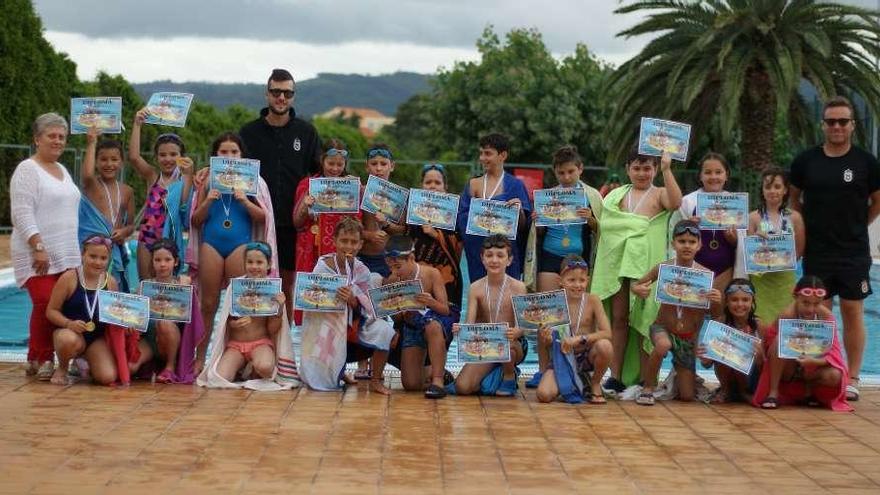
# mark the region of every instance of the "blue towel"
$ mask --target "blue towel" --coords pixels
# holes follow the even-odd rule
[[[577,364],[573,354],[567,354],[562,352],[561,345],[558,335],[554,332],[551,354],[554,373],[560,395],[566,403],[575,404],[583,403],[583,393],[584,385],[577,372]]]
[[[97,207],[83,194],[81,198],[79,210],[78,240],[81,245],[89,236],[96,235],[101,235],[109,238],[112,234],[112,227]],[[118,282],[120,291],[127,292],[128,288],[126,273],[126,266],[128,261],[128,257],[122,245],[114,244],[111,254],[111,258],[108,270]]]
[[[182,180],[178,180],[169,185],[165,200],[166,214],[166,219],[164,223],[162,237],[169,239],[173,239],[178,249],[182,262],[185,257],[186,244],[187,240],[184,234],[189,228],[189,202],[183,203],[181,202],[184,184]],[[181,273],[185,272],[182,265],[179,269]]]

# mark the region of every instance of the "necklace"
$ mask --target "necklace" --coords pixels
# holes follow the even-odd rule
[[[98,303],[98,298],[97,291],[105,287],[106,283],[106,273],[102,273],[99,277],[98,282],[93,290],[94,294],[94,300],[90,302],[88,293],[89,289],[85,286],[85,276],[81,267],[77,267],[77,272],[80,285],[83,290],[84,301],[89,320],[85,325],[86,330],[90,332],[96,328],[94,321],[94,316]]]
[[[631,188],[627,193],[627,211],[631,213],[635,213],[640,207],[645,199],[650,193],[654,187],[652,184],[645,193],[641,197],[633,210],[632,205],[632,197],[634,189],[635,188]]]
[[[502,304],[502,298],[508,282],[508,278],[506,274],[505,275],[498,294],[498,302],[495,308],[493,317],[492,304],[492,300],[490,297],[490,285],[487,277],[486,284],[486,296],[487,302],[489,306],[489,313],[490,319],[489,323],[495,323],[498,319],[498,318]]]
[[[114,180],[116,187],[116,203],[114,206],[109,189],[103,180],[97,181],[100,183],[105,193],[110,211],[111,221],[111,229],[116,228],[117,222],[121,208],[121,188],[118,181]]]
[[[224,229],[230,229],[233,224],[230,218],[232,202],[233,201],[230,196],[230,203],[227,205],[225,197],[230,195],[226,194],[221,194],[221,204],[224,210],[225,218],[222,225]]]
[[[677,326],[678,333],[680,333],[683,329],[684,324],[682,320],[684,312],[684,308],[681,306],[676,306]],[[693,268],[694,262],[692,259],[690,266],[685,268]],[[675,266],[679,266],[676,259]]]
[[[717,250],[718,249],[720,245],[716,238],[716,231],[712,230],[712,239],[709,243],[709,248],[713,250]]]
[[[486,195],[487,189],[487,182],[488,174],[484,174],[483,179],[483,189],[482,191],[484,199],[490,199],[494,197],[503,182],[505,172],[502,172],[501,176],[491,194]]]

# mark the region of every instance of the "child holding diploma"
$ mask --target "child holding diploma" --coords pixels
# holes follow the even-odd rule
[[[79,242],[83,241],[91,235],[99,234],[110,238],[113,242],[110,271],[123,292],[128,292],[129,288],[126,273],[128,258],[125,250],[124,243],[134,230],[135,209],[132,188],[119,180],[118,175],[123,165],[123,147],[121,142],[109,139],[98,141],[99,131],[95,128],[90,128],[86,136],[87,142],[81,173],[81,183],[83,194],[80,202],[79,221]]]
[[[779,330],[779,319],[766,328],[764,343],[768,361],[762,370],[752,404],[765,409],[776,409],[781,405],[803,403],[828,407],[835,411],[849,412],[853,410],[847,402],[846,389],[849,379],[847,364],[842,356],[836,327],[834,331],[830,349],[824,355],[817,357],[802,356],[797,359],[780,359],[777,338]],[[779,315],[780,319],[821,320],[835,322],[833,314],[823,303],[828,292],[822,280],[814,276],[805,276],[798,281],[794,289],[794,302]]]
[[[398,235],[390,238],[386,245],[385,256],[392,273],[383,280],[383,285],[410,280],[419,280],[422,285],[423,293],[416,296],[416,301],[427,306],[425,311],[409,311],[392,315],[396,326],[400,328],[401,338],[398,344],[401,348],[400,357],[401,382],[405,390],[423,391],[426,398],[437,399],[445,397],[444,378],[447,351],[452,340],[452,324],[459,322],[460,310],[448,301],[445,286],[439,271],[429,265],[416,262],[413,250],[413,241],[407,237]],[[425,376],[425,362],[426,354],[430,361],[430,377]]]
[[[679,400],[690,401],[695,397],[695,349],[697,336],[708,309],[701,309],[661,304],[655,321],[650,328],[650,337],[653,347],[642,373],[644,385],[636,400],[637,404],[648,406],[654,405],[654,389],[657,383],[657,377],[662,361],[668,352],[672,351]],[[707,270],[695,261],[695,256],[701,247],[701,235],[697,223],[691,220],[681,220],[674,226],[672,246],[677,256],[664,264]],[[651,296],[651,285],[658,279],[660,264],[658,264],[640,279],[632,285],[632,293],[645,300]],[[707,295],[710,302],[719,304],[722,296],[718,289],[712,288]]]
[[[344,374],[345,363],[370,359],[373,371],[370,381],[370,390],[387,396],[391,392],[384,384],[384,369],[392,340],[395,334],[393,326],[384,320],[374,318],[368,294],[370,287],[370,270],[356,256],[363,243],[363,226],[355,218],[345,217],[337,224],[334,231],[335,252],[319,258],[313,272],[346,276],[348,284],[337,291],[337,298],[347,303],[345,312],[331,313],[304,311],[302,330],[302,379],[312,389],[326,391],[339,390],[341,381],[351,384],[355,381]]]
[[[189,200],[191,196],[192,185],[193,161],[185,156],[186,152],[184,144],[180,137],[172,133],[162,134],[154,141],[153,152],[158,164],[158,170],[143,158],[140,151],[141,143],[141,130],[148,113],[145,107],[136,113],[129,145],[129,159],[135,171],[148,186],[139,235],[137,253],[138,274],[140,279],[149,278],[151,263],[149,247],[160,238],[173,238],[178,246],[178,252],[183,252],[186,246],[183,235],[189,224]]]
[[[482,393],[500,396],[515,396],[518,387],[516,366],[525,359],[528,347],[523,331],[516,326],[511,296],[527,294],[524,284],[506,273],[508,266],[514,262],[513,252],[510,241],[504,235],[496,234],[483,239],[480,256],[486,276],[472,283],[468,292],[468,309],[466,323],[507,323],[509,327],[507,337],[510,342],[510,361],[500,364],[483,364],[469,363],[464,366],[453,384],[447,388],[447,392],[463,395]],[[453,325],[453,332],[459,331],[457,325]]]
[[[639,370],[642,357],[641,351],[647,352],[650,327],[657,314],[660,305],[652,300],[640,301],[631,296],[629,288],[632,280],[640,278],[654,265],[665,259],[668,246],[668,221],[671,212],[680,207],[682,194],[671,170],[671,158],[667,153],[659,159],[654,156],[640,155],[636,144],[628,156],[626,171],[632,183],[613,190],[604,200],[596,259],[600,260],[594,268],[590,291],[602,299],[610,313],[614,354],[611,366],[611,377],[605,382],[604,387],[619,393],[629,385],[639,382]],[[653,182],[659,166],[666,187],[654,187]]]
[[[147,362],[155,356],[164,362],[164,366],[155,378],[157,383],[192,383],[194,376],[193,364],[197,345],[202,338],[203,328],[200,310],[193,294],[189,323],[151,319],[148,330],[141,342],[146,344],[142,350],[142,357],[132,368],[132,373],[136,373],[143,363]],[[169,239],[161,239],[151,246],[153,278],[145,280],[155,282],[185,286],[191,285],[191,278],[186,275],[176,275],[180,265],[180,257],[175,243]]]
[[[99,316],[97,294],[99,290],[117,291],[116,280],[106,275],[113,243],[110,238],[94,234],[82,243],[82,267],[62,273],[52,291],[46,312],[47,319],[56,326],[53,336],[54,347],[59,363],[51,378],[52,384],[67,385],[70,360],[82,355],[88,364],[93,381],[108,386],[118,380],[127,385],[130,380],[128,362],[136,362],[139,357],[138,346],[126,346],[126,337],[137,339],[129,330],[99,322]]]
[[[577,310],[571,313],[570,333],[562,338],[561,349],[562,353],[574,353],[577,369],[572,371],[589,375],[590,391],[589,404],[602,404],[606,403],[601,386],[601,380],[609,365],[613,354],[611,343],[611,327],[600,299],[595,295],[587,292],[589,281],[589,270],[587,262],[578,255],[568,255],[562,260],[560,272],[561,284],[566,293],[567,303],[571,311]],[[537,390],[537,399],[541,402],[555,401],[561,392],[553,366],[553,361],[548,358],[548,366],[540,380]],[[539,346],[543,347],[548,356],[553,347],[552,328],[541,328],[539,332]]]
[[[705,368],[713,367],[719,385],[710,402],[718,404],[735,401],[741,401],[750,402],[764,361],[764,353],[763,348],[759,342],[755,348],[755,356],[751,373],[746,375],[723,364],[702,358],[705,353],[705,348],[701,345],[696,348],[696,355],[701,358],[701,363]],[[749,281],[745,279],[736,278],[731,280],[724,290],[724,303],[723,314],[713,319],[723,324],[747,334],[761,338],[763,333],[760,320],[755,313],[756,300],[755,295],[755,289]]]
[[[271,298],[278,306],[277,313],[270,316],[250,316],[236,317],[232,315],[232,286],[226,292],[220,313],[218,326],[211,340],[213,350],[210,361],[201,372],[197,380],[197,385],[218,388],[236,388],[245,387],[260,390],[279,390],[300,386],[285,309],[285,296],[282,290]],[[244,251],[245,279],[266,279],[271,271],[273,254],[270,246],[264,242],[257,241],[246,244]],[[207,334],[200,345],[200,355],[204,355],[208,338]],[[240,371],[243,379],[253,378],[243,383],[235,383]],[[247,364],[251,364],[251,372],[247,373]]]
[[[806,238],[803,218],[799,212],[792,210],[788,207],[789,193],[789,184],[785,172],[777,167],[764,171],[761,178],[762,190],[760,208],[750,213],[748,234],[764,236],[784,234],[794,234],[796,254],[798,259],[802,256],[805,246]],[[793,300],[792,294],[796,279],[796,271],[784,271],[749,275],[755,288],[756,314],[764,321],[769,322],[775,320],[778,316]]]

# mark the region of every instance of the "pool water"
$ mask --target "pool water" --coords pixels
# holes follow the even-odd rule
[[[27,343],[29,318],[31,311],[30,299],[25,291],[13,286],[0,288],[0,359],[24,361]],[[865,301],[865,320],[867,331],[867,338],[862,375],[880,376],[880,265],[874,264],[871,270],[870,277],[875,293]],[[529,336],[530,351],[524,364],[531,369],[537,364],[536,344],[533,336]],[[461,368],[457,361],[457,342],[453,341],[449,351],[449,368],[454,369]],[[297,354],[299,354],[299,331],[294,327],[292,335]],[[840,314],[836,305],[834,313],[840,323]],[[669,358],[663,367],[669,367]]]

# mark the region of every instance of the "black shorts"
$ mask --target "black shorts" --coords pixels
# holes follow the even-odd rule
[[[538,272],[546,272],[559,274],[561,270],[561,265],[564,258],[544,250],[542,250],[538,259]]]
[[[283,227],[276,226],[276,237],[277,257],[280,269],[285,270],[295,270],[295,255],[296,251],[295,246],[296,234],[296,230],[293,226]]]
[[[872,294],[869,274],[872,263],[871,258],[854,258],[838,257],[830,258],[804,257],[804,274],[818,277],[823,281],[828,291],[827,299],[837,295],[842,299],[851,300],[863,300]]]

